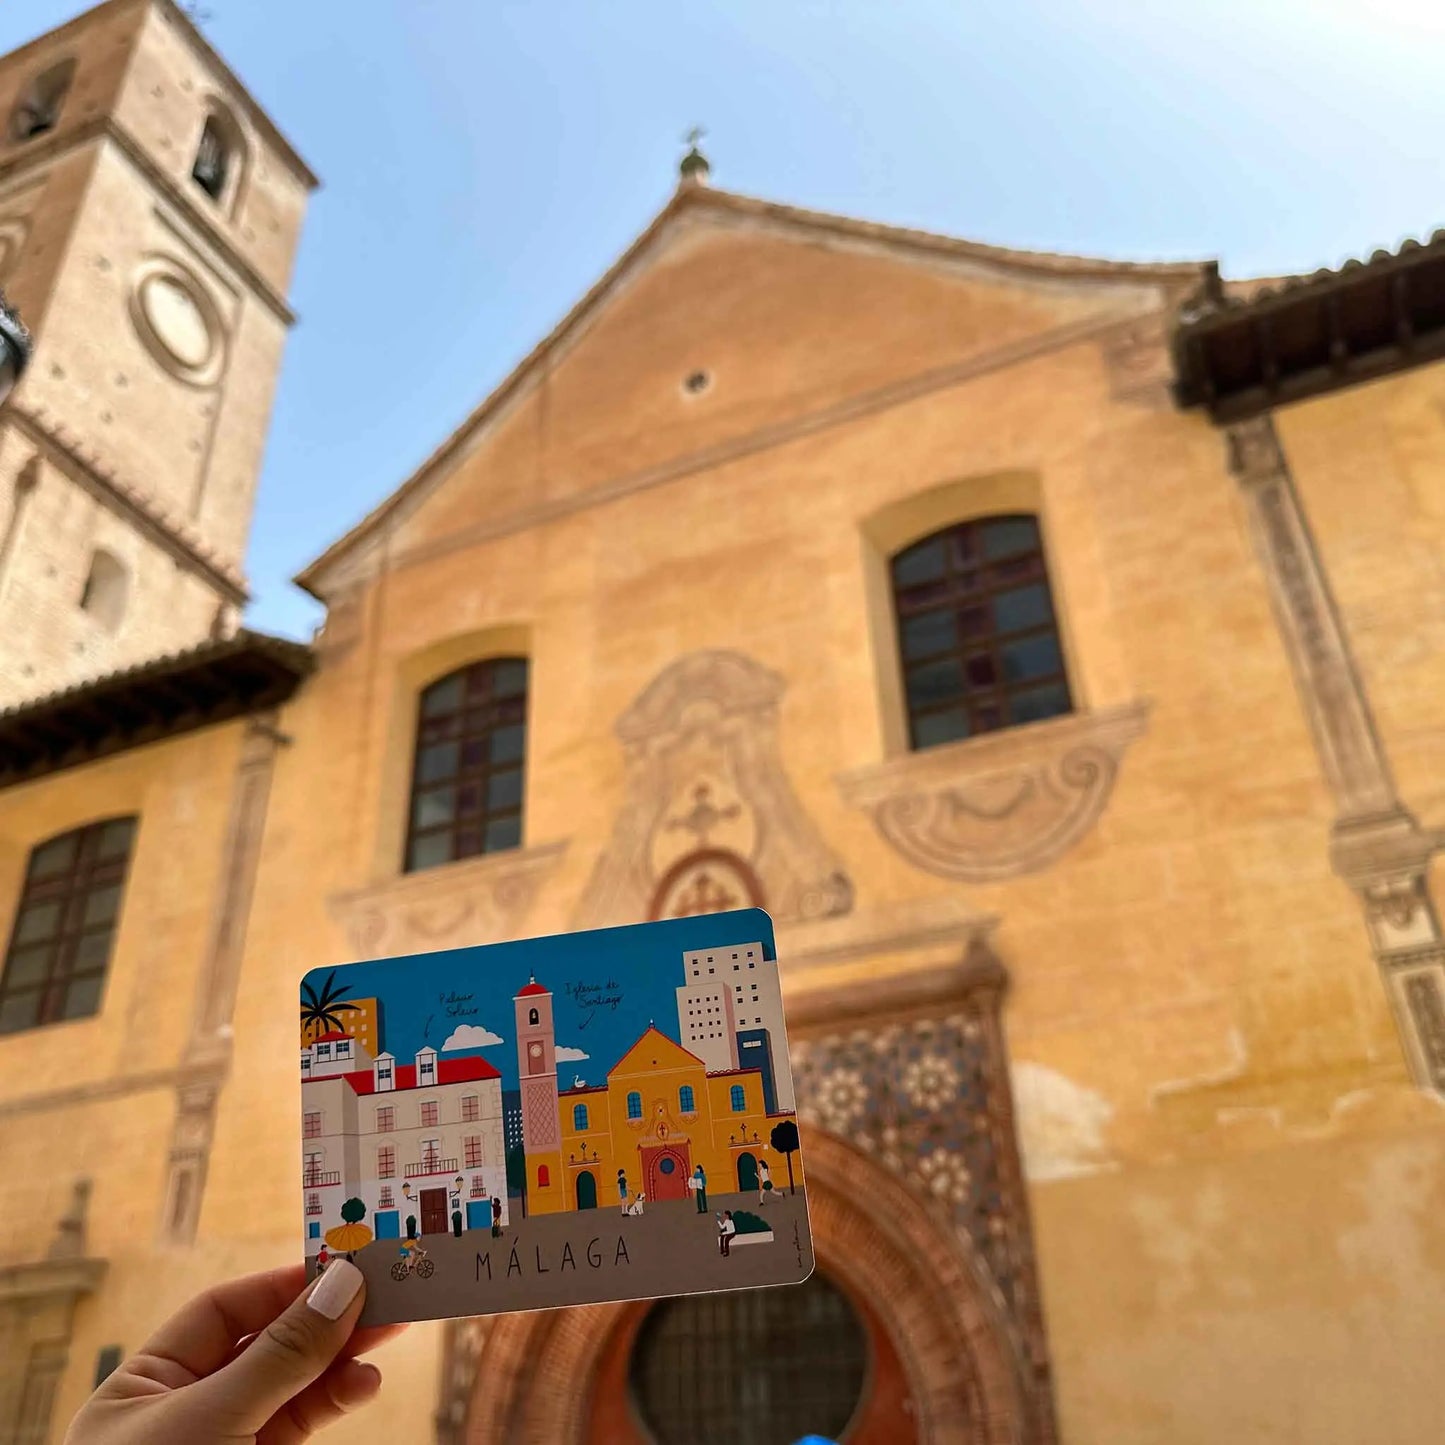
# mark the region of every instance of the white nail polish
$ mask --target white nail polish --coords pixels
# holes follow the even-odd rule
[[[313,1288],[307,1300],[308,1306],[330,1320],[338,1319],[352,1302],[361,1288],[365,1279],[360,1270],[348,1260],[335,1260],[329,1264],[325,1272]]]

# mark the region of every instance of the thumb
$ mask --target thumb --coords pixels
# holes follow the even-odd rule
[[[204,1392],[206,1406],[250,1433],[256,1433],[279,1409],[324,1372],[350,1338],[365,1297],[365,1280],[360,1270],[348,1260],[334,1260],[317,1281],[256,1337],[237,1358],[196,1387],[198,1393]]]

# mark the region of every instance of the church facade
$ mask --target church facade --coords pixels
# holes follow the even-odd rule
[[[772,914],[819,1272],[797,1289],[416,1326],[381,1356],[388,1383],[355,1438],[411,1439],[425,1410],[438,1444],[673,1445],[727,1406],[750,1441],[819,1434],[855,1445],[1214,1445],[1214,1441],[1433,1442],[1445,1400],[1435,1363],[1445,1324],[1445,952],[1429,874],[1445,828],[1445,239],[1274,288],[1222,283],[1210,264],[1141,265],[1029,254],[769,204],[714,189],[695,153],[668,204],[548,338],[398,489],[300,575],[327,618],[307,647],[238,629],[241,556],[308,171],[170,0],[113,0],[0,63],[0,275],[37,335],[36,357],[0,435],[0,889],[0,1156],[3,1217],[21,1222],[0,1270],[0,1441],[53,1442],[99,1373],[205,1282],[299,1257],[295,980],[316,965],[753,905]],[[519,1041],[541,1060],[496,1127],[568,1209],[583,1203],[566,1161],[638,1086],[561,1089],[544,979],[516,996]],[[676,1064],[716,1137],[740,1077],[750,1120],[792,1107],[743,1052],[767,1048],[774,1003],[679,971],[679,1009],[708,1009]],[[188,408],[142,475],[171,386]]]

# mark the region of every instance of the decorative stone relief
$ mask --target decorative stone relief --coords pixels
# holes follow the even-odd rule
[[[1008,977],[981,934],[970,944],[960,977],[953,977],[947,1005],[937,999],[937,988],[922,980],[915,983],[916,1006],[903,1010],[906,1000],[883,997],[846,1027],[828,1023],[824,1002],[816,1021],[800,1009],[790,1045],[800,1119],[849,1141],[902,1181],[973,1245],[1020,1355],[1036,1370],[1040,1395],[1047,1396],[1048,1362],[1001,1013]]]
[[[1333,870],[1358,893],[1364,908],[1372,949],[1390,1000],[1411,1074],[1419,1085],[1445,1095],[1445,940],[1427,888],[1430,860],[1442,847],[1442,834],[1422,828],[1399,798],[1322,561],[1313,540],[1272,417],[1267,414],[1228,428],[1229,464],[1249,504],[1256,549],[1270,588],[1276,616],[1327,783],[1338,809],[1329,844]]]
[[[1127,746],[1144,732],[1147,707],[1137,703],[1104,711],[1083,714],[917,752],[849,773],[838,780],[845,800],[869,813],[882,836],[913,865],[956,882],[983,883],[1024,875],[1049,865],[1071,848],[1095,825],[1107,805]]]
[[[778,709],[786,687],[779,676],[736,651],[708,651],[687,655],[663,671],[620,719],[616,730],[628,758],[626,794],[609,846],[596,867],[574,918],[575,927],[600,927],[657,917],[760,904],[778,921],[820,918],[849,912],[853,897],[852,884],[804,811],[783,769],[777,740]]]
[[[328,905],[359,959],[509,941],[521,935],[521,922],[545,879],[557,865],[567,845],[562,842],[485,855],[402,876],[329,898]]]

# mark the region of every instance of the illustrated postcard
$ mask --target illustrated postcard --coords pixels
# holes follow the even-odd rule
[[[771,919],[757,909],[316,969],[301,984],[302,1201],[306,1261],[313,1275],[341,1256],[355,1261],[368,1279],[363,1324],[444,1318],[802,1282],[814,1268],[805,1179]]]

